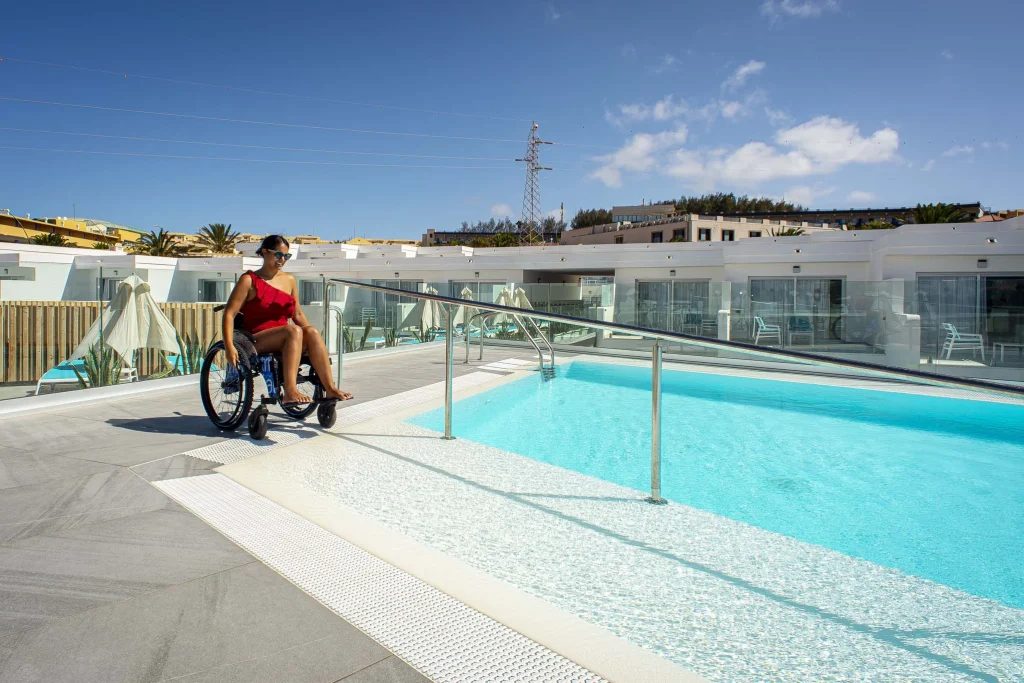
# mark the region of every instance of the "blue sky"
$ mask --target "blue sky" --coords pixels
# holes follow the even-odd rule
[[[717,190],[785,197],[814,207],[887,206],[937,201],[979,201],[995,209],[1020,207],[1024,59],[1012,35],[1024,22],[1022,3],[1006,1],[738,0],[716,3],[594,1],[590,2],[454,3],[215,3],[12,3],[4,10],[0,97],[153,112],[144,114],[0,99],[0,206],[22,215],[72,215],[102,218],[138,227],[190,231],[210,222],[226,222],[246,232],[311,233],[326,237],[416,237],[428,228],[455,229],[461,221],[520,214],[525,169],[512,160],[523,155],[531,119],[539,121],[542,138],[564,144],[544,147],[542,192],[544,212],[599,207]],[[25,60],[110,71],[105,73],[30,63]]]

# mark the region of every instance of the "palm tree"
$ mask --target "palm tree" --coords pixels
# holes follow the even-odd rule
[[[806,232],[801,228],[788,227],[783,229],[769,229],[769,234],[774,237],[797,236],[803,235]]]
[[[92,245],[92,249],[103,250],[110,250],[111,248],[110,244],[101,242],[97,242]]]
[[[187,252],[187,248],[176,244],[170,234],[161,228],[158,233],[152,231],[147,235],[142,235],[132,248],[135,253],[153,256],[173,257],[182,256]]]
[[[45,233],[47,234],[38,235],[31,238],[31,243],[44,246],[65,247],[73,246],[71,242],[61,235],[53,233]]]
[[[221,223],[213,223],[203,227],[199,231],[199,244],[209,249],[215,253],[235,253],[235,246],[239,240],[240,233],[231,231],[231,224],[225,225]]]
[[[959,208],[953,205],[946,204],[940,203],[924,205],[919,204],[911,211],[915,224],[957,223],[973,221],[973,217],[970,213]]]
[[[897,225],[878,219],[861,225],[854,229],[859,230],[869,230],[890,229],[894,229]]]

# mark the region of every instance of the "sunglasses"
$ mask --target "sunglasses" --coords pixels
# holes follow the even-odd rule
[[[279,251],[275,251],[272,255],[277,259],[287,261],[291,258],[292,254]]]

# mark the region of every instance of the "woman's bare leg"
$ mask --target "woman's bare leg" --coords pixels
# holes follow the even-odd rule
[[[300,392],[297,387],[297,375],[303,347],[303,333],[302,328],[290,324],[261,331],[253,335],[255,342],[256,350],[260,353],[279,353],[281,357],[282,369],[283,395],[280,403],[309,403],[313,399]]]
[[[348,400],[353,396],[340,390],[334,383],[328,352],[319,331],[314,326],[307,326],[303,329],[303,346],[310,360],[311,364],[316,371],[325,392],[329,398],[335,398],[341,400]]]

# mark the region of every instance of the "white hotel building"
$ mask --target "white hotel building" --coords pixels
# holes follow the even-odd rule
[[[287,269],[299,279],[303,303],[318,318],[324,276],[360,280],[417,292],[430,287],[455,297],[468,288],[475,299],[492,301],[497,292],[511,284],[524,288],[535,307],[577,316],[728,339],[764,343],[916,369],[942,364],[943,373],[1023,381],[1024,373],[1024,217],[1000,222],[903,226],[894,230],[817,232],[801,236],[724,241],[494,248],[397,246],[295,245]],[[5,244],[0,247],[0,301],[96,300],[98,291],[108,298],[118,282],[132,272],[148,282],[158,302],[222,302],[239,274],[260,264],[252,257],[163,258],[90,250]],[[392,295],[336,288],[330,299],[344,308],[346,325],[361,325],[369,315],[382,327],[398,327],[409,302],[400,302]],[[943,353],[948,327],[984,337],[985,353]],[[565,342],[614,348],[636,346],[640,340],[599,334],[565,336]],[[760,324],[777,328],[779,339],[758,337]],[[243,245],[242,253],[253,253],[256,245]]]

